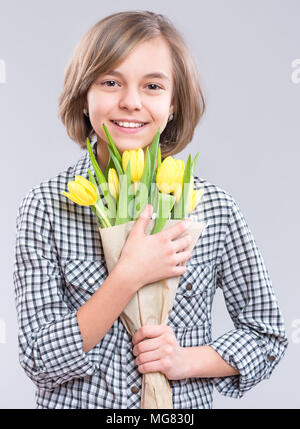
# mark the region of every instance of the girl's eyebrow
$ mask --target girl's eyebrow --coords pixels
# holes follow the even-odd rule
[[[170,80],[168,77],[168,76],[161,72],[152,72],[145,75],[144,74],[144,78],[160,78],[160,79],[169,81]],[[123,77],[122,73],[116,70],[112,70],[106,73],[106,74]]]

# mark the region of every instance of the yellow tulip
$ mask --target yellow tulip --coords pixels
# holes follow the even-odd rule
[[[156,180],[157,185],[160,191],[167,194],[173,193],[176,198],[176,202],[178,202],[181,196],[183,183],[184,173],[184,161],[176,159],[168,155],[157,169]]]
[[[108,183],[109,191],[114,198],[117,199],[119,195],[119,179],[116,171],[114,168],[110,168],[108,174]]]
[[[83,206],[88,206],[95,205],[97,201],[98,197],[97,190],[93,183],[81,176],[75,176],[75,180],[68,183],[68,187],[69,193],[63,191],[62,194],[77,204]]]
[[[203,189],[195,190],[193,189],[189,196],[187,213],[191,213],[195,208],[200,201],[204,192],[204,190]]]
[[[142,148],[140,148],[136,150],[127,150],[123,152],[122,157],[122,164],[123,170],[125,173],[128,163],[129,159],[130,161],[131,177],[131,181],[134,182],[139,182],[141,179],[144,169],[144,152]]]

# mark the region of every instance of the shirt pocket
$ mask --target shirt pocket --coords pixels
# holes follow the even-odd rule
[[[82,305],[97,291],[108,275],[105,263],[99,259],[94,260],[86,259],[73,259],[71,260],[66,260],[63,265],[64,274],[66,287],[65,290],[68,300],[72,305],[73,307],[78,308]]]
[[[204,324],[207,321],[208,311],[207,299],[208,291],[212,283],[212,273],[211,266],[207,264],[194,263],[188,263],[186,272],[180,278],[174,304],[169,319],[169,324],[178,327],[191,327]]]

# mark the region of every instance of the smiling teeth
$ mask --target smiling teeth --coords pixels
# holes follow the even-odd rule
[[[112,121],[115,123],[119,125],[120,126],[130,128],[136,128],[141,127],[145,124],[142,123],[138,124],[139,123],[134,123],[122,122]]]

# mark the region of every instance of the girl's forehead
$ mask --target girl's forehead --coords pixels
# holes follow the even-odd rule
[[[156,68],[160,66],[165,68],[169,66],[172,61],[171,51],[169,45],[165,40],[156,38],[158,39],[152,39],[147,41],[139,42],[136,46],[132,47],[130,51],[122,61],[119,65],[122,65],[133,62],[135,66],[140,67],[147,64],[152,64],[153,67]],[[141,61],[140,63],[136,61]]]
[[[172,77],[173,64],[170,50],[166,42],[157,43],[157,42],[152,43],[151,41],[142,42],[133,48],[130,52],[122,61],[112,65],[104,74],[121,78],[133,76],[138,76],[141,78],[154,78],[159,79],[167,84],[167,83],[171,83]]]

